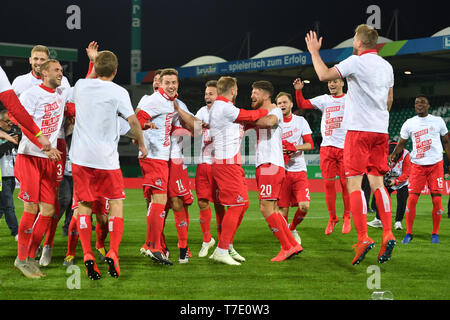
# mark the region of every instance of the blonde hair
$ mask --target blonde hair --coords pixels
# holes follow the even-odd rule
[[[113,52],[106,50],[98,53],[94,63],[94,68],[97,75],[97,76],[102,77],[108,77],[112,76],[117,69],[118,67],[118,58]]]
[[[224,93],[228,93],[231,89],[237,85],[237,79],[233,77],[227,76],[222,76],[217,82],[217,91],[219,95],[223,95]]]
[[[291,101],[289,102],[293,102],[293,100],[292,95],[286,92],[280,92],[276,97],[275,101],[277,101],[280,97],[285,96]]]
[[[31,51],[31,56],[32,56],[34,52],[44,52],[49,58],[50,56],[50,52],[48,48],[49,47],[47,47],[43,45],[37,45],[33,47]]]
[[[178,78],[178,71],[176,69],[170,68],[165,68],[167,69],[162,69],[160,73],[160,78],[162,82],[162,78],[166,75],[173,75],[177,76],[177,80]]]
[[[369,26],[365,24],[361,24],[355,29],[355,33],[357,37],[363,44],[363,46],[369,49],[375,48],[377,44],[378,38],[378,33],[374,28]]]
[[[44,70],[48,71],[50,67],[51,62],[52,63],[56,63],[60,64],[60,62],[58,60],[54,59],[49,59],[47,60],[43,63],[41,64],[40,68],[41,74],[43,70]]]

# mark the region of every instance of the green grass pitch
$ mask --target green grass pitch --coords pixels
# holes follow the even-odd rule
[[[155,264],[148,258],[140,255],[139,250],[145,239],[146,229],[146,213],[142,191],[129,189],[124,205],[125,222],[123,240],[120,249],[121,276],[117,279],[110,277],[107,272],[107,265],[99,263],[102,279],[96,282],[87,278],[82,260],[81,244],[78,244],[75,264],[81,270],[79,288],[73,288],[75,273],[67,273],[67,268],[62,265],[66,250],[67,238],[62,236],[61,222],[58,227],[54,245],[52,264],[44,269],[48,277],[35,280],[27,279],[13,267],[17,246],[3,218],[0,222],[0,295],[2,300],[40,299],[49,300],[96,300],[101,299],[116,300],[296,300],[369,300],[373,291],[392,291],[395,300],[446,300],[450,298],[450,278],[448,274],[450,263],[450,220],[445,209],[440,228],[440,244],[432,244],[430,240],[432,225],[430,196],[421,196],[418,204],[416,220],[414,225],[415,237],[409,246],[400,244],[406,231],[393,231],[398,241],[392,259],[383,265],[376,262],[381,238],[381,230],[368,227],[370,236],[375,240],[375,248],[370,251],[363,262],[356,267],[351,264],[354,253],[352,246],[356,241],[356,234],[352,224],[352,232],[344,236],[341,232],[341,222],[337,225],[334,233],[328,236],[323,235],[328,216],[323,193],[312,193],[310,210],[306,218],[297,228],[302,238],[303,253],[283,262],[270,262],[279,250],[279,244],[259,212],[256,192],[250,192],[250,207],[235,238],[235,249],[248,260],[240,266],[231,266],[214,263],[211,259],[197,257],[202,240],[198,218],[198,206],[194,203],[190,208],[190,223],[188,241],[193,256],[187,264],[178,264],[177,236],[172,211],[167,218],[165,233],[174,266],[170,267]],[[24,206],[16,199],[16,210],[19,220]],[[338,194],[337,208],[341,219],[343,207],[341,198]],[[216,238],[215,218],[213,211],[212,234]],[[447,207],[448,196],[443,196],[443,207]],[[396,205],[395,195],[391,201],[395,211]],[[369,222],[375,214],[368,214]],[[93,233],[93,245],[95,245],[95,233]],[[290,218],[295,214],[291,208]]]

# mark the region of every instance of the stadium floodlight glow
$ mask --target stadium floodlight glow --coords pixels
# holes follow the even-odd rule
[[[404,74],[409,75],[413,74],[412,73],[411,71],[404,71]]]

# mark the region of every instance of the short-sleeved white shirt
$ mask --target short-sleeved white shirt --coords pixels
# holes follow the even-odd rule
[[[201,151],[198,159],[198,163],[201,164],[201,163],[212,164],[213,156],[213,145],[211,136],[209,128],[202,128],[201,145]],[[203,107],[199,109],[195,116],[197,118],[205,123],[210,123],[210,110],[207,106],[203,106]]]
[[[287,140],[287,141],[296,145],[304,144],[303,136],[313,134],[308,123],[304,117],[295,115],[292,115],[292,118],[289,120],[285,119],[283,123],[283,140]],[[286,170],[292,172],[307,171],[306,164],[303,152],[296,152],[291,158],[289,162],[285,166]]]
[[[343,124],[345,108],[345,102],[346,96],[345,94],[338,97],[326,94],[310,99],[310,102],[313,106],[322,111],[321,128],[322,141],[321,146],[331,146],[343,149],[347,130],[344,128]]]
[[[283,125],[283,116],[282,112],[280,108],[276,107],[269,112],[267,116],[271,115],[275,115],[278,119],[277,123],[273,127],[269,129],[261,128],[256,128],[256,159],[255,166],[257,167],[265,163],[270,163],[280,167],[284,167],[283,149],[282,145]]]
[[[57,138],[63,122],[65,105],[67,101],[71,99],[71,88],[58,87],[55,91],[47,88],[43,86],[34,86],[24,91],[19,98],[21,103],[33,119],[44,135],[48,138],[51,143],[53,148],[57,148]],[[44,152],[39,149],[34,143],[30,141],[25,134],[19,144],[18,151],[19,154],[25,154],[40,157],[47,158]]]
[[[222,98],[219,96],[212,105],[210,112],[210,131],[213,142],[214,154],[214,159],[225,163],[234,164],[242,164],[242,161],[240,151],[240,147],[244,131],[243,125],[234,122],[240,114],[240,109],[234,106],[232,102]]]
[[[12,89],[12,87],[6,74],[0,65],[0,93],[7,91]]]
[[[410,155],[411,157],[411,162],[420,165],[431,165],[440,162],[443,158],[443,150],[442,143],[440,138],[448,133],[448,130],[444,121],[441,117],[430,115],[423,117],[416,116],[407,120],[402,127],[400,133],[401,138],[406,140],[410,138],[412,139],[413,150]]]
[[[119,123],[118,118],[120,113],[124,118],[128,119],[134,112],[128,92],[120,86],[110,81],[104,81],[100,79],[82,79],[76,82],[73,92],[73,96],[76,107],[76,115],[71,147],[70,156],[72,163],[87,167],[106,170],[115,170],[120,169],[119,156],[117,149],[119,138]]]
[[[346,101],[344,120],[344,124],[347,130],[361,131],[383,133],[388,133],[389,119],[389,113],[387,109],[387,104],[389,89],[394,86],[394,78],[392,66],[384,59],[376,54],[376,50],[371,50],[358,56],[352,55],[335,66],[341,77],[346,78],[348,86]]]
[[[151,121],[156,125],[157,129],[148,129],[143,131],[144,139],[148,153],[147,159],[156,159],[168,161],[170,157],[171,133],[172,132],[173,118],[175,115],[173,101],[167,100],[160,92],[156,91],[151,95],[144,95],[139,102],[137,107],[148,114],[151,118]]]

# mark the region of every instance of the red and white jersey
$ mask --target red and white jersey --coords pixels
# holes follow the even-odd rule
[[[295,115],[293,114],[290,118],[286,119],[286,117],[283,122],[283,132],[282,139],[294,144],[299,145],[304,144],[303,137],[304,135],[313,134],[308,123],[304,117]],[[306,162],[305,163],[304,153],[297,151],[290,159],[290,160],[285,166],[286,170],[292,172],[307,171]]]
[[[310,103],[319,110],[322,111],[321,128],[322,141],[321,146],[331,146],[339,148],[344,148],[345,137],[347,131],[343,125],[346,95],[344,94],[340,96],[323,95],[310,99]]]
[[[29,73],[19,76],[15,78],[12,84],[13,89],[18,97],[25,91],[30,88],[34,86],[38,86],[42,84],[42,78],[34,76],[31,70]],[[63,76],[60,87],[69,88],[71,87],[69,82],[67,78]],[[65,133],[62,125],[60,130],[58,138],[63,139],[65,138]]]
[[[411,154],[411,162],[420,165],[431,165],[443,160],[443,149],[441,141],[441,137],[447,134],[448,130],[444,121],[441,117],[430,115],[423,117],[416,116],[407,120],[403,125],[400,131],[400,137],[406,140],[411,138],[413,147]]]
[[[210,129],[206,128],[202,128],[201,145],[201,152],[199,156],[198,163],[200,164],[204,163],[208,164],[212,164],[213,160],[213,147],[212,138],[210,133]],[[201,107],[195,116],[197,118],[205,123],[210,123],[210,109],[206,106]]]
[[[255,166],[256,168],[261,165],[266,163],[270,163],[280,167],[284,169],[284,163],[282,142],[283,130],[283,116],[282,112],[280,108],[277,107],[269,112],[267,116],[271,115],[275,115],[278,119],[277,124],[270,129],[260,128],[256,127],[256,157]]]
[[[390,63],[378,55],[376,50],[369,50],[358,55],[353,55],[334,66],[342,78],[346,78],[348,86],[345,105],[344,124],[347,130],[361,131],[383,133],[388,133],[389,119],[389,112],[387,109],[387,104],[389,89],[394,86],[394,80],[393,69]]]
[[[184,159],[183,152],[182,153],[183,148],[182,143],[183,145],[183,136],[188,134],[186,129],[182,128],[181,122],[180,121],[180,117],[176,111],[173,120],[173,128],[171,136],[170,159]],[[188,109],[186,105],[181,101],[177,98],[177,102],[180,108],[191,115],[193,115]]]
[[[36,77],[32,74],[31,70],[28,74],[21,75],[15,78],[12,84],[13,89],[18,97],[25,91],[30,88],[34,86],[38,86],[43,83],[42,82],[42,78],[40,77]],[[68,88],[71,87],[69,82],[67,78],[63,76],[61,84],[61,88],[62,87]]]
[[[69,88],[59,87],[55,89],[48,88],[43,85],[39,85],[30,88],[22,93],[20,97],[20,101],[45,136],[47,136],[51,143],[53,148],[57,148],[57,138],[63,122],[65,105],[71,98],[72,90]],[[18,149],[18,154],[25,154],[40,157],[47,158],[46,154],[42,151],[24,135],[21,140]]]
[[[0,65],[0,93],[7,91],[12,89],[12,87],[6,74]]]
[[[175,114],[173,102],[164,97],[158,90],[151,95],[144,95],[139,102],[137,107],[148,114],[151,118],[151,121],[156,125],[157,129],[148,129],[143,131],[144,139],[148,154],[147,158],[152,159],[156,159],[168,161],[170,157],[171,136],[173,120]]]
[[[73,96],[76,107],[75,123],[70,152],[70,157],[73,164],[97,169],[110,170],[115,170],[120,169],[119,156],[117,148],[120,137],[119,118],[119,113],[126,119],[135,114],[131,102],[130,97],[127,90],[116,84],[111,81],[106,81],[99,79],[79,79],[75,85],[73,91]]]
[[[230,100],[219,96],[215,101],[210,110],[210,131],[213,142],[214,154],[214,162],[233,164],[242,164],[242,160],[240,150],[242,138],[244,134],[244,126],[235,122],[239,115],[240,109],[235,106]]]

